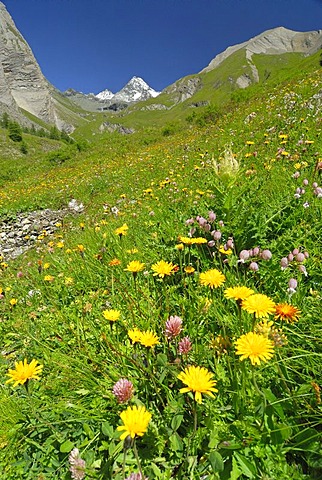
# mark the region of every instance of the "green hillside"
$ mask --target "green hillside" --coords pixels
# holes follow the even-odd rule
[[[9,139],[7,129],[0,129],[0,213],[6,228],[23,212],[65,209],[72,198],[85,207],[81,213],[68,213],[56,225],[54,234],[39,229],[31,249],[16,258],[1,257],[0,270],[1,391],[0,396],[0,480],[140,479],[275,480],[317,480],[322,476],[321,433],[321,334],[321,242],[322,216],[321,69],[318,56],[253,57],[261,82],[241,91],[227,77],[237,78],[246,71],[241,51],[217,69],[199,76],[203,87],[192,97],[168,110],[141,110],[143,103],[131,108],[131,112],[86,118],[72,134],[74,143],[21,133],[27,152],[21,152],[20,144]],[[136,128],[134,135],[100,132],[100,124],[106,120]],[[162,94],[156,101],[171,105],[171,94]],[[210,104],[201,108],[188,105],[208,100]]]

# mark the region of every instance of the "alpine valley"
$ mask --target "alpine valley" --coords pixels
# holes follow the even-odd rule
[[[322,329],[321,306],[322,297],[321,244],[322,218],[322,31],[296,32],[280,26],[218,53],[200,72],[183,77],[159,93],[138,76],[133,76],[119,92],[111,92],[107,79],[104,91],[87,94],[71,88],[62,93],[44,77],[30,47],[16,27],[4,5],[0,3],[0,468],[0,480],[320,480],[322,476]]]

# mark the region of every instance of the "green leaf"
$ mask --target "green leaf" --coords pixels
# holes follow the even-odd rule
[[[171,445],[171,449],[174,451],[183,451],[183,443],[179,435],[176,432],[169,437],[169,441]]]
[[[171,427],[173,431],[175,431],[179,428],[181,424],[183,419],[183,415],[181,414],[173,416],[171,423]]]
[[[163,353],[158,353],[156,361],[157,365],[163,366],[167,365],[168,361],[168,359],[167,355]]]
[[[113,436],[114,431],[112,426],[107,422],[103,422],[101,426],[102,434],[112,438]]]
[[[274,411],[279,417],[282,421],[285,420],[285,416],[281,403],[278,403],[277,397],[275,396],[271,390],[267,388],[268,389],[263,389],[263,393],[264,393],[266,398],[270,404]]]
[[[93,431],[88,424],[84,423],[83,426],[84,431],[86,434],[90,439],[94,438],[95,435]]]
[[[80,389],[74,392],[77,394],[80,395],[86,395],[90,393],[90,390],[84,389]]]
[[[208,459],[210,463],[214,473],[222,472],[224,469],[224,464],[222,456],[217,451],[214,451],[210,452]]]
[[[74,447],[74,443],[69,440],[66,440],[65,442],[60,445],[60,452],[65,453],[67,453],[71,451]]]
[[[239,453],[235,451],[234,455],[241,470],[244,475],[248,478],[252,479],[256,477],[256,467],[245,457]]]

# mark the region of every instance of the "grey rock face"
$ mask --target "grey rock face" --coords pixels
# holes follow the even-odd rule
[[[174,102],[177,103],[185,101],[191,97],[202,87],[202,83],[200,77],[194,77],[190,78],[184,78],[180,80],[174,84],[168,87],[163,92],[171,95]]]
[[[37,62],[28,44],[17,29],[10,15],[1,1],[0,3],[0,113],[4,111],[22,123],[28,123],[26,119],[21,113],[19,108],[26,110],[47,123],[55,124],[59,128],[64,128],[64,123],[59,117],[55,108],[55,102],[53,98],[54,87],[49,83],[43,75]]]

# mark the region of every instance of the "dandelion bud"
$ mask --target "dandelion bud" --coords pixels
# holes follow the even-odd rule
[[[17,274],[17,278],[20,278],[24,276],[24,275],[22,271],[18,271]]]
[[[298,187],[295,192],[297,193],[295,194],[301,195],[301,191],[302,189]]]
[[[220,240],[222,235],[220,231],[218,229],[217,231],[213,231],[212,234],[212,235],[214,239],[214,240],[218,241]]]
[[[265,260],[270,260],[272,257],[272,253],[270,252],[271,251],[266,249],[261,252],[261,258]]]
[[[312,186],[313,188],[317,188],[318,187],[318,183],[317,182],[313,182]]]
[[[292,253],[293,253],[294,256],[298,254],[299,253],[299,249],[295,248]]]
[[[300,194],[303,195],[305,193],[305,189],[301,188],[300,190]]]
[[[291,176],[296,179],[300,177],[300,173],[301,172],[297,171]]]
[[[119,403],[124,403],[128,401],[132,398],[134,392],[134,388],[133,383],[128,380],[123,378],[119,380],[118,380],[113,387],[113,393],[114,395],[117,399]]]
[[[223,228],[224,227],[224,223],[221,219],[218,223],[221,228]]]
[[[166,321],[165,330],[165,334],[167,338],[172,339],[178,336],[180,333],[182,329],[182,319],[178,316],[170,316],[170,318]]]
[[[69,461],[70,467],[69,469],[71,473],[71,478],[74,480],[83,480],[85,476],[85,471],[86,465],[85,461],[81,458],[79,454],[79,449],[75,448],[70,452],[69,457]]]
[[[305,258],[308,259],[309,258],[309,254],[306,250],[304,253]]]
[[[239,258],[244,261],[248,259],[250,256],[250,254],[248,250],[242,250],[239,254]]]
[[[192,227],[189,232],[189,236],[192,237],[196,231],[196,228],[194,227]]]
[[[309,182],[308,179],[304,179],[303,181],[303,185],[306,186],[310,183]]]
[[[178,345],[178,350],[180,355],[184,355],[188,354],[191,350],[192,348],[192,344],[189,337],[185,337],[181,339]]]
[[[255,247],[253,250],[253,256],[258,256],[260,252],[260,251],[259,247]]]
[[[205,224],[203,228],[205,232],[209,232],[211,229],[211,225],[207,223],[208,224]]]
[[[255,272],[256,271],[260,270],[259,269],[258,263],[254,262],[251,262],[249,266],[249,269]]]
[[[213,222],[216,220],[216,215],[213,211],[209,211],[208,214],[208,221],[212,223]]]
[[[213,240],[212,240],[208,242],[208,246],[211,248],[215,246],[216,242]]]
[[[306,259],[305,258],[304,254],[300,252],[301,253],[298,253],[295,257],[296,261],[298,262],[302,262]]]
[[[294,256],[293,253],[289,253],[288,257],[287,258],[289,262],[292,262],[294,260]]]

